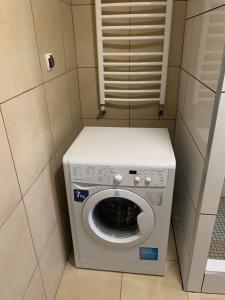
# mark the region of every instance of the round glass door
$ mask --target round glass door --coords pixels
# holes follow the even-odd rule
[[[150,205],[140,196],[130,191],[119,189],[110,189],[106,190],[103,190],[93,195],[88,199],[83,208],[82,215],[83,224],[90,234],[94,237],[113,244],[134,244],[139,243],[146,239],[152,232],[154,225],[154,214]]]
[[[93,211],[93,218],[96,224],[99,228],[101,230],[106,234],[111,236],[126,237],[132,236],[139,231],[139,227],[137,222],[137,218],[141,211],[139,206],[133,202],[127,199],[119,197],[109,197],[99,202],[96,206]]]

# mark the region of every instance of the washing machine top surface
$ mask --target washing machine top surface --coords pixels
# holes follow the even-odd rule
[[[68,162],[71,164],[102,164],[122,166],[146,166],[150,167],[155,166],[161,166],[169,168],[175,168],[175,158],[168,131],[167,129],[157,128],[128,128],[106,127],[85,127],[64,156],[64,162]]]

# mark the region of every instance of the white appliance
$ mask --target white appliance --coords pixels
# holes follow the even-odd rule
[[[167,250],[175,170],[175,158],[167,129],[116,128],[104,127],[85,127],[64,156],[63,161],[73,242],[76,267],[128,272],[160,275],[164,275]]]

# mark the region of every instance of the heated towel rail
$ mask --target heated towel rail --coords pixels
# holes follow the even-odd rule
[[[96,17],[98,56],[99,83],[100,91],[100,99],[101,109],[104,110],[106,102],[120,101],[135,102],[158,102],[163,106],[165,102],[165,97],[167,76],[169,47],[173,0],[156,1],[139,1],[115,2],[112,0],[96,0]]]

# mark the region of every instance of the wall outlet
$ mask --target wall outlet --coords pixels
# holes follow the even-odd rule
[[[52,71],[54,69],[55,63],[53,56],[51,53],[46,53],[45,56],[47,71]]]

